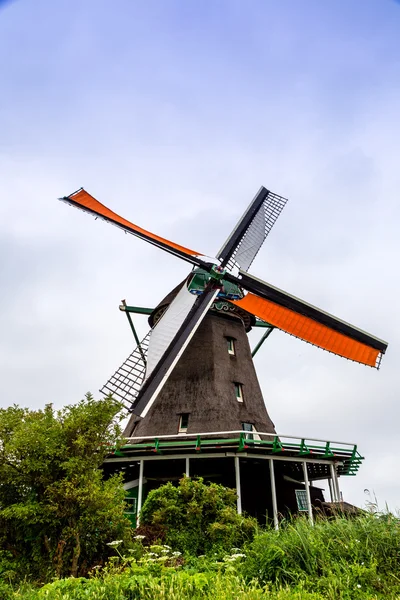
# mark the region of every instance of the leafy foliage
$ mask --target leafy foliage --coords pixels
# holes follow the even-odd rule
[[[236,492],[217,484],[206,485],[201,478],[197,479],[185,478],[181,479],[177,488],[170,483],[150,492],[143,506],[141,513],[141,522],[144,526],[165,527],[165,541],[177,550],[194,555],[222,549],[228,549],[242,544],[253,536],[257,528],[256,519],[236,514]]]
[[[14,577],[26,575],[36,578],[77,574],[88,569],[94,561],[106,560],[108,553],[106,541],[129,534],[129,524],[124,516],[124,491],[119,476],[104,480],[100,468],[110,447],[118,443],[120,432],[116,416],[120,408],[110,397],[96,402],[89,393],[81,402],[56,412],[50,404],[42,410],[33,411],[16,406],[0,410],[0,551],[0,566],[8,560],[8,573],[14,572]]]

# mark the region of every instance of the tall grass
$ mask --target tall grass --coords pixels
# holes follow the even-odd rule
[[[206,573],[190,574],[183,572],[177,572],[159,577],[143,576],[127,574],[109,575],[101,579],[84,580],[80,579],[71,579],[61,580],[45,586],[40,590],[24,587],[1,600],[256,600],[260,599],[279,600],[323,600],[323,596],[305,591],[294,591],[289,589],[276,591],[270,591],[256,582],[247,582],[238,575],[218,573]]]
[[[257,535],[251,543],[245,546],[246,560],[242,563],[241,572],[246,579],[256,578],[262,584],[271,583],[275,586],[289,585],[322,593],[324,598],[335,600],[339,598],[368,598],[372,597],[395,598],[400,591],[400,521],[390,514],[382,515],[367,514],[351,520],[338,517],[330,520],[324,519],[317,520],[314,527],[310,526],[306,519],[298,518],[286,523],[279,532],[268,530]]]

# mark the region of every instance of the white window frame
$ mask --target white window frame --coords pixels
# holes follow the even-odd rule
[[[182,413],[180,416],[179,420],[178,433],[187,433],[188,426],[189,422],[189,413]],[[187,417],[187,423],[186,427],[182,426],[182,421],[184,416]]]
[[[245,434],[245,439],[249,439],[259,441],[261,440],[260,435],[258,434],[254,424],[248,423],[243,423],[242,421],[242,430],[246,435]],[[243,425],[250,425],[252,430],[248,430],[244,429]]]
[[[243,403],[243,385],[239,382],[234,382],[235,394],[236,400],[241,403]]]
[[[227,336],[226,338],[227,342],[228,350],[228,354],[232,356],[235,356],[236,354],[235,339]]]
[[[300,512],[308,512],[307,493],[307,491],[302,489],[297,489],[296,491],[295,489],[296,500],[299,513]]]
[[[125,502],[130,505],[131,505],[131,508],[129,510],[127,506],[124,513],[127,514],[137,514],[137,499],[136,497],[128,496],[129,497],[125,497]]]

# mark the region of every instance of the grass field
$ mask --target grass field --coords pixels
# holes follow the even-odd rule
[[[339,518],[318,520],[313,528],[305,518],[298,518],[283,525],[279,532],[269,529],[261,531],[241,548],[233,548],[229,553],[216,547],[208,556],[185,556],[171,548],[161,545],[144,548],[140,539],[129,549],[115,543],[116,557],[106,565],[95,568],[88,578],[66,579],[54,581],[41,587],[26,583],[12,586],[7,581],[7,574],[3,573],[0,594],[1,600],[158,600],[193,600],[202,599],[223,600],[268,598],[278,600],[400,599],[400,521],[392,515],[366,515],[350,520]]]

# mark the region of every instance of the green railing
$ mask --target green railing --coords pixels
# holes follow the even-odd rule
[[[230,432],[216,432],[196,434],[164,435],[153,437],[147,437],[127,438],[127,443],[113,453],[114,456],[125,456],[142,452],[157,454],[168,454],[174,451],[180,454],[186,451],[200,454],[205,451],[212,451],[221,452],[227,450],[242,453],[266,454],[284,460],[285,456],[291,459],[298,458],[302,462],[307,459],[314,462],[332,462],[340,464],[340,475],[355,476],[364,458],[359,452],[356,445],[343,442],[333,442],[292,436],[255,432],[232,431]]]

